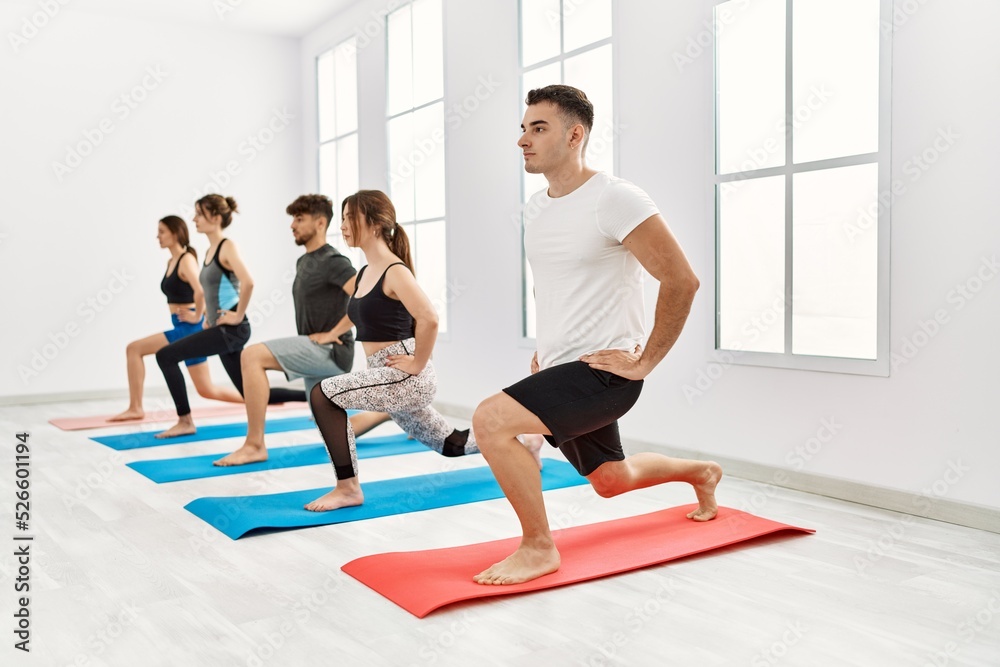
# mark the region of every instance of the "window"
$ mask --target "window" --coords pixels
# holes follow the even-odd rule
[[[716,60],[715,103],[716,112],[717,348],[734,351],[738,363],[888,376],[888,200],[878,194],[889,192],[888,144],[890,31],[880,31],[880,17],[891,14],[891,0],[731,0],[715,5]]]
[[[615,172],[615,141],[612,40],[612,0],[520,0],[520,16],[521,100],[532,89],[559,83],[575,86],[585,92],[595,109],[595,118],[585,157],[589,166],[611,174]],[[522,242],[523,334],[527,339],[535,337],[535,305],[530,268],[524,255]],[[525,173],[522,168],[522,202],[527,202],[531,195],[548,186],[543,175]]]
[[[415,0],[389,14],[387,18],[387,111],[389,194],[396,208],[397,219],[409,237],[418,281],[438,310],[440,319],[439,332],[447,331],[448,292],[446,262],[445,175],[443,76],[443,22],[441,0]]]
[[[319,145],[318,150],[318,190],[333,201],[335,219],[330,221],[328,241],[350,258],[356,267],[360,265],[360,251],[346,247],[340,232],[340,204],[344,198],[359,189],[357,59],[356,39],[352,38],[317,56],[317,113]]]

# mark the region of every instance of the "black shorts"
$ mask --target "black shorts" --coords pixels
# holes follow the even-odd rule
[[[580,360],[549,367],[503,390],[507,394],[540,419],[552,434],[546,437],[550,444],[559,448],[581,475],[587,476],[605,462],[624,460],[617,420],[631,409],[639,397],[643,384],[642,380],[630,380],[606,371],[596,370]]]

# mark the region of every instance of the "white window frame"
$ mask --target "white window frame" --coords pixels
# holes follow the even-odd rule
[[[340,140],[356,135],[358,147],[358,161],[357,170],[360,178],[360,163],[361,147],[359,130],[360,122],[358,122],[354,130],[340,134],[336,133],[332,138],[324,141],[321,135],[321,113],[319,87],[319,60],[330,53],[335,60],[338,50],[348,43],[353,42],[353,51],[357,54],[357,37],[350,37],[339,42],[332,47],[321,51],[314,57],[314,82],[316,82],[316,130],[317,144],[315,160],[316,192],[322,193],[321,147],[333,143],[338,149]],[[352,193],[340,193],[339,191],[332,194],[323,193],[330,197],[333,203],[333,219],[329,221],[327,232],[327,240],[343,254],[349,257],[357,267],[361,255],[360,250],[349,248],[343,243],[340,231],[340,208],[343,198]],[[359,107],[359,92],[357,69],[359,64],[355,61],[355,103]],[[335,116],[336,110],[337,81],[334,77],[334,108],[330,110]],[[339,156],[338,163],[334,167],[339,175]]]
[[[518,0],[518,74],[520,95],[519,100],[522,104],[529,91],[525,89],[524,78],[526,73],[558,63],[560,71],[560,82],[565,81],[565,61],[592,50],[611,45],[612,59],[612,92],[613,104],[612,127],[617,128],[619,115],[619,92],[617,78],[614,74],[615,64],[618,60],[618,49],[615,27],[618,22],[618,0],[611,0],[612,27],[611,36],[585,45],[568,52],[564,51],[565,43],[565,13],[566,3],[573,0],[560,0],[560,51],[557,55],[527,66],[523,65],[524,39],[522,20],[523,0]],[[528,265],[524,243],[524,227],[523,210],[529,196],[533,194],[525,191],[525,181],[522,174],[519,186],[521,194],[521,220],[519,233],[521,262],[520,281],[520,296],[521,304],[520,315],[519,346],[534,349],[536,337],[528,335],[528,309],[530,301],[528,293]],[[615,141],[613,147],[613,176],[620,172],[619,155],[619,142]],[[518,156],[518,165],[523,171],[523,161]]]
[[[388,37],[390,16],[405,7],[411,7],[417,0],[407,0],[393,7],[392,11],[386,14],[384,21],[386,38],[385,43],[386,135],[386,163],[391,169],[392,159],[388,130],[390,122],[405,115],[409,115],[436,104],[444,105],[444,101],[447,94],[447,81],[442,70],[442,96],[393,113],[389,114],[390,93],[389,88],[391,79],[389,75],[389,41]],[[445,276],[446,292],[451,272],[448,236],[447,183],[447,154],[446,149],[447,133],[444,127],[445,135],[442,140],[442,145],[435,150],[441,150],[445,160],[444,205],[444,216],[435,218],[417,219],[414,210],[414,220],[401,221],[400,224],[412,229],[409,239],[415,267],[417,252],[416,232],[419,225],[442,222],[445,230],[445,246],[442,253],[445,260]],[[448,340],[449,323],[452,308],[448,307],[443,315],[439,314],[438,340]],[[447,63],[446,43],[442,41],[442,63]],[[441,2],[442,35],[444,35],[444,21],[445,1]],[[388,195],[393,198],[391,178],[389,173],[387,180]],[[413,45],[412,33],[413,22],[411,12],[411,56]],[[432,302],[436,299],[438,295],[428,294]],[[418,284],[421,278],[417,275]]]
[[[873,153],[793,164],[793,138],[791,129],[787,131],[785,143],[785,165],[778,167],[747,170],[724,175],[718,175],[718,144],[719,112],[713,68],[713,83],[709,92],[714,110],[713,129],[715,158],[711,167],[711,205],[714,212],[715,236],[715,348],[718,354],[726,354],[733,364],[889,377],[890,372],[890,201],[883,202],[883,193],[891,193],[891,76],[892,30],[883,27],[892,24],[892,0],[879,0],[880,7],[878,149]],[[792,354],[793,282],[793,228],[792,203],[794,174],[871,163],[878,164],[877,275],[877,315],[876,360],[796,354]],[[785,278],[784,339],[785,351],[780,353],[735,350],[721,346],[720,332],[721,314],[720,276],[721,269],[720,250],[721,243],[720,216],[721,193],[724,183],[779,175],[785,177]],[[792,77],[792,28],[794,0],[786,0],[785,117],[790,120],[793,114]],[[785,127],[792,128],[792,122],[787,122]]]

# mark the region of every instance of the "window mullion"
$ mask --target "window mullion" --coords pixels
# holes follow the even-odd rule
[[[785,257],[784,324],[784,354],[792,354],[793,318],[794,258],[793,189],[794,176],[793,161],[793,65],[792,61],[793,49],[793,0],[786,0],[786,36],[785,47],[786,51],[785,72],[786,87],[785,92],[785,166],[786,170],[785,181]]]
[[[560,58],[565,59],[565,0],[560,0],[560,10],[559,14],[560,26]]]

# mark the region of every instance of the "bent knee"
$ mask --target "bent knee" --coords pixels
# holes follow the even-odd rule
[[[586,478],[599,496],[606,498],[617,496],[630,488],[628,481],[630,476],[628,464],[623,461],[610,461],[602,464]]]
[[[503,435],[503,421],[500,417],[499,402],[497,395],[484,400],[477,406],[472,419],[472,427],[478,443],[488,442],[491,438]]]
[[[323,392],[321,387],[321,383],[316,383],[313,387],[309,393],[310,403],[312,405],[316,405],[320,401],[327,401],[329,400]]]
[[[163,348],[162,348],[155,353],[155,357],[158,364],[161,368],[177,363],[181,360],[174,358],[169,345]]]
[[[242,367],[261,365],[270,353],[268,348],[263,343],[258,343],[243,349],[240,355],[240,359]]]
[[[203,382],[200,377],[196,379],[196,375],[191,375],[194,386],[196,391],[201,397],[209,399],[218,399],[222,394],[214,384]]]

